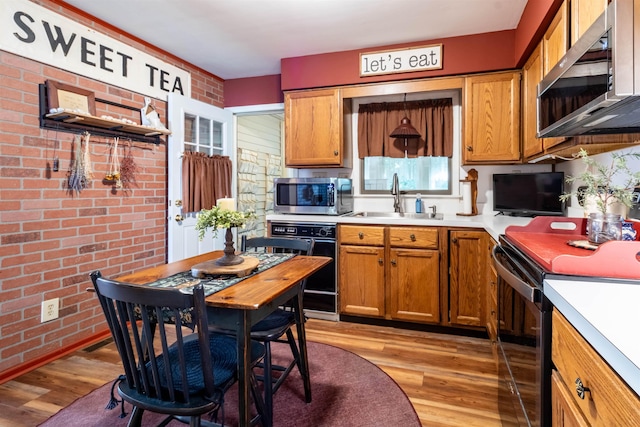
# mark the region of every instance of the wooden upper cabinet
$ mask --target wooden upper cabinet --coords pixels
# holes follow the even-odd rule
[[[605,10],[610,0],[571,0],[571,44],[572,46],[589,27]]]
[[[348,135],[343,127],[349,125],[349,120],[344,120],[344,114],[350,114],[350,103],[342,99],[339,89],[327,89],[285,93],[285,162],[287,167],[347,167],[350,158],[345,140]]]
[[[559,61],[565,54],[568,48],[568,30],[569,26],[568,13],[568,0],[565,0],[551,22],[543,37],[544,61],[544,74],[546,75]]]
[[[520,91],[521,71],[511,71],[471,76],[466,78],[465,83],[463,109],[463,119],[464,133],[462,154],[463,164],[502,163],[516,163],[520,161]]]
[[[567,139],[563,137],[553,138],[536,138],[537,128],[537,85],[542,79],[557,63],[567,51],[568,35],[568,4],[566,0],[559,9],[540,42],[523,67],[522,116],[523,136],[523,156],[525,161],[543,153],[545,149],[555,146]]]
[[[547,74],[560,60],[564,56],[568,49],[569,31],[569,0],[565,0],[556,14],[544,35],[542,40],[544,64],[543,76]],[[542,140],[543,149],[547,149],[557,145],[565,141],[566,137],[557,137],[553,138],[546,138]]]
[[[522,124],[523,130],[522,134],[523,146],[523,155],[525,160],[542,152],[543,150],[543,140],[536,137],[537,129],[537,86],[543,76],[543,46],[541,41],[532,53],[523,68],[522,107]]]

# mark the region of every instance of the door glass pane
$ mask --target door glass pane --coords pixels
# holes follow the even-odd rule
[[[222,123],[213,121],[212,124],[212,146],[213,150],[212,154],[222,154],[223,148],[223,134]]]
[[[199,134],[198,139],[200,148],[205,147],[208,149],[211,145],[211,120],[208,120],[201,117],[199,121]],[[200,152],[207,152],[208,150],[199,149]]]
[[[185,113],[184,118],[184,151],[191,151],[200,152],[209,155],[219,155],[223,154],[223,124],[206,118]]]
[[[185,114],[184,117],[184,141],[194,143],[196,142],[196,136],[195,129],[197,120],[196,116]]]

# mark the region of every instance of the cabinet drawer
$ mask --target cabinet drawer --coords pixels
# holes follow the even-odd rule
[[[384,246],[384,227],[373,226],[345,225],[341,225],[339,229],[339,240],[340,244],[364,245],[377,246]]]
[[[591,425],[613,425],[640,426],[640,399],[606,363],[598,354],[560,313],[553,310],[552,359],[564,384],[568,389],[575,405],[579,407],[587,422]],[[576,383],[578,378],[589,391],[584,393],[584,399],[578,396]]]
[[[390,246],[393,247],[416,248],[421,248],[438,249],[438,231],[434,228],[412,227],[390,227],[389,231],[390,235]]]

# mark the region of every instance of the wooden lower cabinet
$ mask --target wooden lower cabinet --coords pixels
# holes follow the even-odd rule
[[[552,425],[560,427],[589,427],[579,410],[573,402],[569,391],[562,381],[555,369],[552,373],[551,389],[552,403]]]
[[[449,235],[450,267],[449,300],[450,322],[452,326],[467,326],[486,327],[486,308],[487,270],[489,263],[487,248],[487,243],[488,234],[484,231],[462,230],[452,230]]]
[[[552,360],[555,368],[552,374],[552,426],[616,426],[635,427],[640,426],[640,399],[575,329],[560,312],[554,309],[552,321]],[[581,396],[578,392],[577,383],[581,383],[587,389]]]
[[[487,280],[486,319],[487,332],[491,343],[492,351],[497,362],[498,361],[499,351],[497,343],[498,313],[498,285],[498,277],[497,272],[493,264],[491,253],[496,243],[494,239],[488,236],[487,251],[487,258],[488,262],[487,273]]]
[[[391,248],[390,253],[389,272],[390,318],[401,320],[435,323],[439,322],[439,293],[440,283],[439,254],[438,250],[430,250]]]
[[[395,227],[356,225],[340,225],[339,230],[339,296],[340,314],[374,317],[396,320],[430,323],[440,323],[440,254],[438,248],[438,232],[436,228],[418,227]]]
[[[339,291],[340,307],[340,312],[345,314],[375,317],[385,317],[385,280],[384,247],[368,246],[340,245],[339,256],[339,279],[340,287]]]

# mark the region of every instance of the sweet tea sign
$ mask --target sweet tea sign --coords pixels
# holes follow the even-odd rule
[[[146,53],[141,50],[92,29],[27,0],[0,0],[0,49],[40,62],[142,94],[165,100],[168,93],[177,93],[190,98],[191,84],[191,76],[189,72]]]

